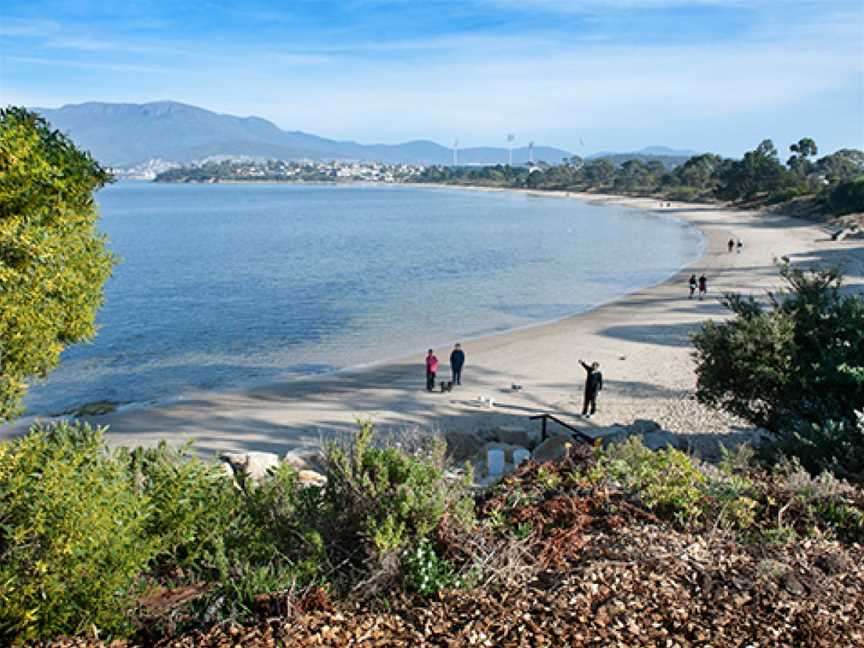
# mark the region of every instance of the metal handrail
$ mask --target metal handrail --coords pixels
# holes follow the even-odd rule
[[[551,419],[551,420],[572,432],[575,436],[584,441],[589,443],[593,443],[594,439],[587,435],[577,428],[548,413],[530,416],[530,420],[542,420],[541,436],[541,440],[544,441],[547,439],[547,421]]]

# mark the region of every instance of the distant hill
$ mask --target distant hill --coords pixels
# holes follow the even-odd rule
[[[643,162],[656,161],[663,163],[665,167],[670,169],[682,164],[695,155],[699,155],[696,151],[681,149],[675,149],[664,146],[652,145],[635,152],[618,152],[604,151],[588,155],[585,159],[607,159],[618,165],[630,160],[639,160]]]
[[[169,101],[142,104],[88,103],[64,106],[57,109],[33,108],[60,130],[70,135],[79,146],[90,151],[96,159],[108,166],[125,167],[156,159],[180,163],[187,163],[215,156],[244,156],[293,160],[350,160],[413,164],[450,164],[453,158],[452,150],[431,141],[421,140],[393,145],[377,144],[365,145],[350,141],[335,141],[300,131],[284,131],[271,122],[258,117],[239,117],[215,113],[195,106]],[[466,148],[459,151],[459,164],[506,163],[508,156],[505,148]],[[571,154],[563,150],[550,147],[534,147],[534,159],[557,163]],[[528,148],[513,149],[514,165],[528,161]]]

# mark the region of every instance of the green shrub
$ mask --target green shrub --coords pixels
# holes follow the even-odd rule
[[[722,408],[776,433],[778,443],[775,448],[798,457],[806,468],[815,474],[828,467],[851,479],[861,480],[864,437],[855,423],[855,411],[864,409],[864,299],[841,292],[842,277],[837,270],[818,270],[808,273],[785,266],[780,271],[790,289],[779,294],[771,294],[767,306],[750,297],[727,295],[723,302],[736,316],[722,323],[707,322],[694,338],[697,378],[697,398],[704,403]]]
[[[362,548],[362,558],[376,560],[387,554],[415,546],[437,526],[445,512],[449,510],[457,517],[469,514],[471,502],[464,494],[463,485],[447,483],[444,478],[443,465],[446,447],[441,439],[436,439],[413,454],[391,447],[380,448],[372,445],[374,429],[370,422],[364,422],[349,448],[331,445],[327,451],[326,470],[328,480],[323,503],[327,510],[322,530],[330,547],[339,556],[356,552],[358,545]]]
[[[637,496],[646,507],[660,514],[673,517],[684,525],[695,525],[701,518],[705,504],[705,487],[708,480],[689,456],[673,448],[653,451],[645,447],[637,437],[632,437],[622,443],[614,444],[604,451],[599,450],[597,464],[593,472],[593,478],[602,477],[612,478],[622,484],[627,491]]]
[[[458,584],[453,565],[448,561],[439,557],[430,543],[427,539],[422,539],[414,549],[406,551],[403,560],[403,568],[407,582],[410,588],[425,596],[430,596],[436,594],[442,589],[451,588]]]
[[[840,182],[827,190],[827,195],[825,201],[829,213],[837,215],[860,212],[864,212],[864,174],[852,179]]]
[[[94,626],[104,633],[122,633],[129,629],[133,599],[139,585],[139,576],[159,549],[159,542],[146,532],[152,502],[134,491],[124,460],[105,451],[101,430],[63,423],[51,428],[35,428],[22,438],[0,445],[0,637],[17,641],[52,638],[62,634],[74,634]]]
[[[231,481],[218,465],[190,456],[187,447],[178,449],[161,442],[157,448],[138,448],[128,453],[129,470],[136,489],[149,503],[149,512],[145,531],[159,549],[152,566],[158,570],[167,571],[177,567],[200,570],[214,565],[215,540],[229,534],[238,521],[242,500],[234,489]]]

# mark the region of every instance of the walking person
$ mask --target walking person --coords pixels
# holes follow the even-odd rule
[[[461,344],[456,343],[453,350],[450,355],[450,361],[452,376],[452,382],[456,385],[461,385],[461,375],[465,360],[465,354],[461,347]]]
[[[707,295],[707,277],[703,274],[698,278],[699,299],[702,300],[705,295]]]
[[[728,252],[731,254],[735,245],[735,242],[731,237],[728,241]]]
[[[435,381],[438,368],[438,359],[434,354],[433,349],[429,349],[426,359],[426,385],[427,391],[434,391]]]
[[[738,237],[736,246],[737,248],[737,253],[740,254],[742,250],[743,246],[743,244],[740,238],[739,239]]]
[[[697,286],[697,279],[695,273],[690,276],[689,283],[689,299],[692,299],[696,290]]]
[[[579,362],[587,372],[585,386],[582,415],[589,419],[596,411],[596,401],[599,391],[602,390],[602,375],[599,369],[599,362],[594,362],[589,365],[580,359]]]

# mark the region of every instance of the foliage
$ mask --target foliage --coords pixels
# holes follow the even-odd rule
[[[854,410],[864,408],[864,304],[859,297],[841,293],[842,277],[837,270],[825,269],[808,272],[783,266],[780,272],[789,289],[777,294],[770,294],[767,306],[750,297],[727,295],[723,302],[735,314],[732,319],[721,323],[707,322],[693,338],[697,368],[697,398],[704,403],[720,407],[785,437],[794,433],[807,434],[799,424],[854,420]],[[824,450],[835,453],[839,448],[835,446]]]
[[[632,492],[649,509],[658,513],[672,515],[683,524],[695,524],[703,513],[705,477],[687,455],[671,447],[654,452],[644,446],[637,437],[632,437],[625,442],[613,445],[606,451],[598,451],[598,459],[594,472],[595,478],[599,474],[622,483],[628,492]]]
[[[159,549],[160,542],[146,531],[152,503],[148,497],[134,491],[124,461],[104,450],[101,430],[63,424],[50,429],[36,428],[22,438],[0,446],[0,637],[21,641],[77,633],[94,626],[110,633],[129,630],[129,620],[141,574]]]
[[[359,431],[348,447],[330,445],[326,458],[326,472],[328,486],[324,494],[324,505],[330,513],[331,522],[323,532],[332,546],[356,552],[359,543],[362,553],[358,558],[375,561],[387,554],[415,546],[436,527],[447,510],[456,511],[463,516],[470,515],[470,502],[464,495],[463,485],[445,482],[443,470],[445,446],[442,440],[436,439],[413,455],[391,447],[380,448],[372,445],[374,430],[371,422],[362,422]]]
[[[790,146],[791,156],[784,166],[772,141],[765,140],[738,160],[726,159],[711,153],[698,154],[686,160],[667,156],[619,155],[583,160],[577,157],[566,159],[559,165],[540,163],[527,168],[506,166],[473,167],[429,166],[413,180],[424,182],[570,191],[603,191],[684,201],[727,200],[756,204],[775,204],[806,196],[814,198],[812,205],[826,214],[842,214],[862,210],[860,186],[853,180],[864,172],[864,152],[854,149],[844,149],[814,161],[819,149],[812,138],[803,138]]]
[[[44,119],[22,108],[0,110],[0,423],[17,414],[29,379],[43,377],[55,367],[64,348],[70,344],[88,339],[95,333],[94,317],[102,301],[102,287],[110,274],[114,259],[105,246],[105,239],[95,232],[96,213],[92,193],[110,181],[110,175],[62,134],[52,130]]]
[[[410,588],[425,596],[437,594],[440,590],[457,586],[457,581],[453,565],[446,560],[439,557],[428,539],[422,539],[413,550],[405,551],[403,562],[406,580]]]
[[[128,467],[137,492],[150,503],[150,509],[145,530],[159,548],[152,567],[164,570],[180,567],[184,569],[205,569],[214,565],[218,540],[230,532],[240,513],[240,502],[226,474],[212,463],[190,456],[187,448],[172,448],[163,441],[155,448],[138,448],[127,452]]]
[[[829,210],[833,213],[838,214],[845,214],[859,212],[864,212],[864,175],[860,175],[854,178],[842,181],[828,191],[825,200]]]

